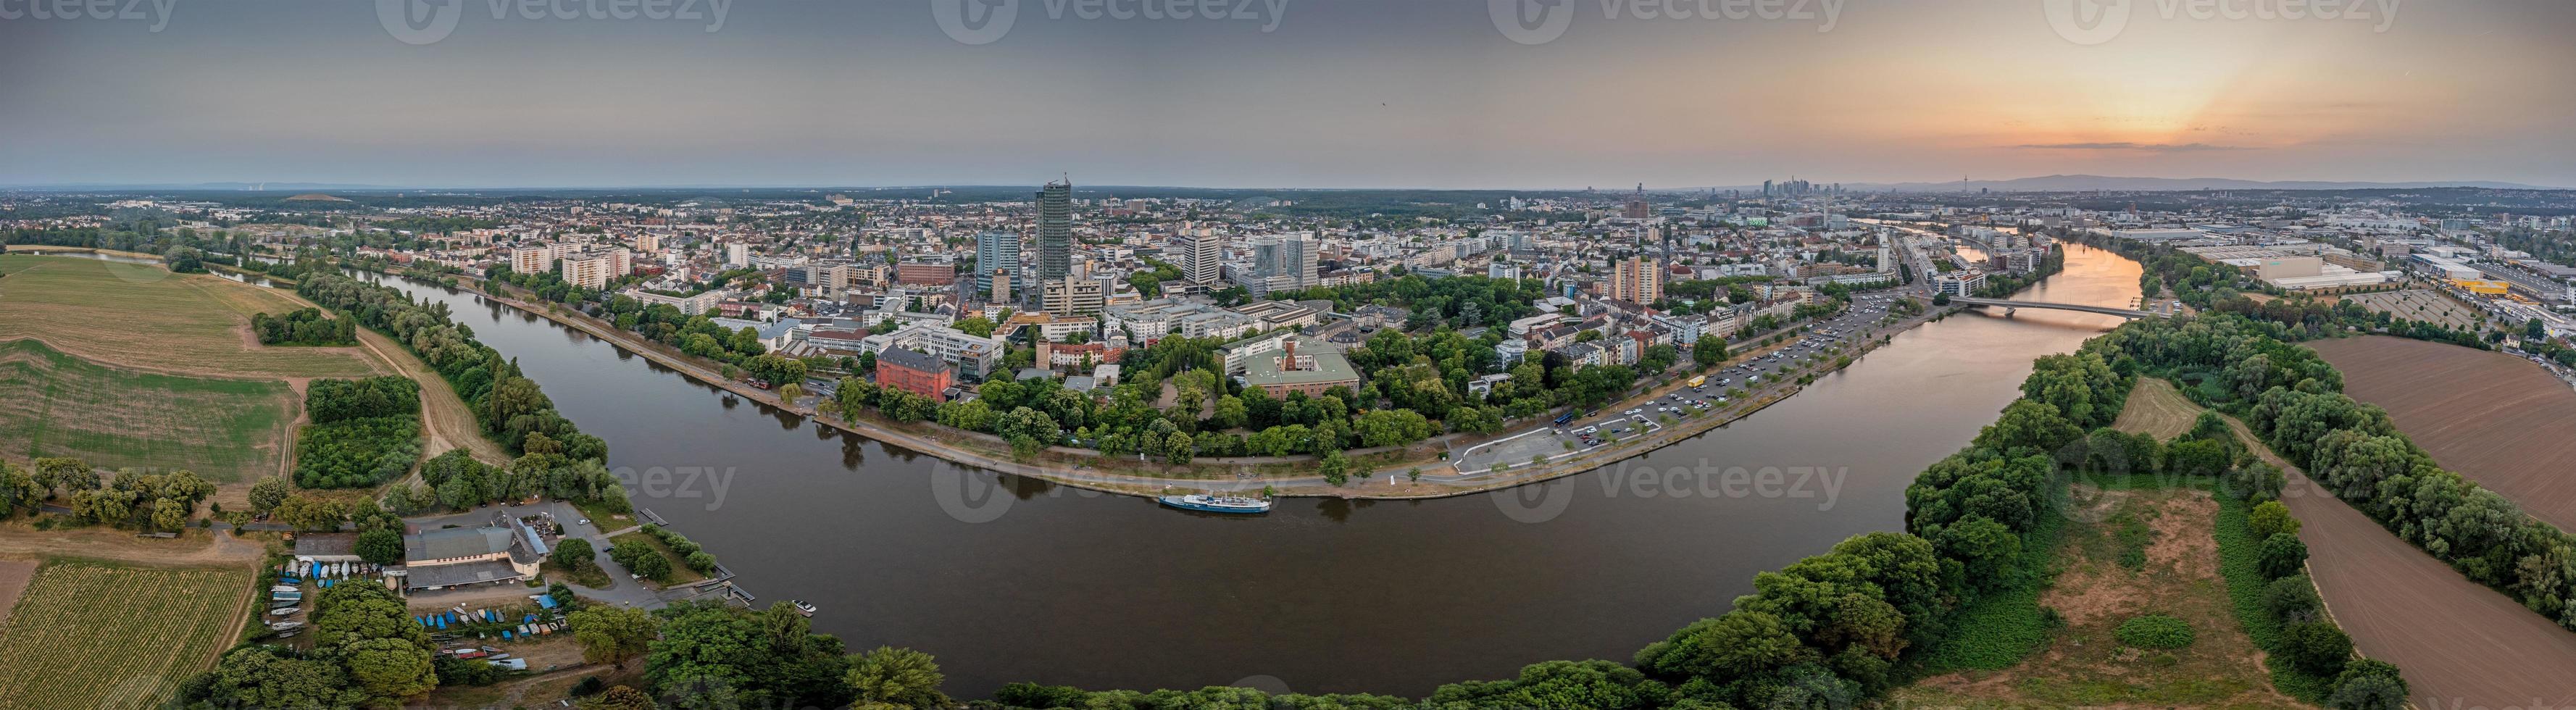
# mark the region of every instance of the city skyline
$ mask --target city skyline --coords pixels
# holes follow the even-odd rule
[[[0,18],[0,57],[46,69],[1,80],[15,100],[0,110],[19,138],[0,145],[0,186],[286,181],[420,187],[1019,185],[1071,170],[1087,184],[1297,188],[1557,189],[1744,185],[1792,174],[1848,183],[1947,182],[2074,174],[2172,178],[2576,184],[2576,147],[2558,135],[2576,120],[2576,72],[2576,7],[2562,4],[2390,5],[2377,17],[2347,20],[2200,19],[2141,2],[2108,40],[2069,32],[2035,3],[1816,3],[1816,17],[1646,19],[1580,2],[1560,34],[1524,44],[1482,2],[1253,4],[1278,17],[1214,22],[1082,19],[1079,5],[1023,1],[1005,34],[980,45],[941,27],[938,2],[778,7],[707,5],[700,20],[598,20],[525,19],[470,1],[448,32],[417,45],[365,5],[177,4],[134,20]]]

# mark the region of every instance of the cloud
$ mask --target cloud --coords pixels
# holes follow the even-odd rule
[[[2247,150],[2251,148],[2196,143],[2171,144],[2167,143],[2103,142],[2079,142],[2074,143],[2040,144],[2025,144],[2010,147],[2017,149],[2036,150],[2118,150],[2167,153],[2182,152]]]

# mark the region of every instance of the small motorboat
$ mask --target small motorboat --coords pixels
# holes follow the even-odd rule
[[[288,616],[301,612],[300,607],[290,607],[292,606],[270,610],[269,614],[273,616]]]
[[[269,624],[269,627],[274,631],[282,632],[289,631],[302,627],[305,623],[296,621],[286,621]]]
[[[814,616],[818,609],[815,605],[799,600],[791,600],[792,606],[802,615],[808,617]]]

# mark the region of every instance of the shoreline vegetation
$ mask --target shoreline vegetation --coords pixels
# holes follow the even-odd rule
[[[826,426],[963,465],[1111,494],[1151,497],[1188,489],[1222,493],[1265,492],[1275,496],[1385,500],[1422,500],[1468,495],[1575,476],[1665,448],[1744,418],[1804,391],[1806,385],[1793,381],[1759,396],[1674,421],[1656,434],[1603,445],[1597,454],[1582,451],[1539,468],[1519,467],[1466,479],[1455,471],[1441,442],[1452,434],[1405,445],[1353,450],[1349,464],[1362,480],[1384,475],[1389,483],[1360,482],[1338,487],[1312,475],[1289,478],[1241,474],[1248,470],[1303,474],[1310,471],[1318,456],[1252,457],[1250,463],[1203,458],[1181,466],[1203,472],[1202,477],[1171,477],[1168,465],[1139,469],[1097,451],[1048,447],[1034,463],[1015,454],[1008,442],[995,435],[952,428],[931,422],[897,423],[874,413],[851,417],[820,412],[813,406],[787,404],[777,394],[726,376],[703,360],[675,352],[614,325],[560,306],[492,292],[486,281],[468,276],[454,284],[423,284],[462,290],[573,329],[737,396],[801,416]],[[1846,367],[1901,333],[1962,309],[1930,309],[1861,344],[1859,350],[1822,363],[1801,375],[1818,376]],[[1783,337],[1780,343],[1731,353],[1719,369],[1788,347],[1795,340]],[[1629,402],[1685,388],[1682,377],[1665,372],[1662,384],[1651,384]],[[1457,440],[1462,447],[1528,432],[1524,429]],[[408,274],[378,272],[389,278],[418,279]],[[1392,458],[1385,454],[1418,451],[1412,458]],[[1419,480],[1406,480],[1415,469],[1423,473]]]

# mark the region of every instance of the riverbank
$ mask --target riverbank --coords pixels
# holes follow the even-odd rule
[[[1541,482],[1589,472],[1678,443],[1742,419],[1803,391],[1804,386],[1793,380],[1774,383],[1729,406],[1658,426],[1653,434],[1551,458],[1547,465],[1499,471],[1461,471],[1452,465],[1450,452],[1514,436],[1509,434],[1452,440],[1449,434],[1402,447],[1350,452],[1371,472],[1357,482],[1335,487],[1319,475],[1304,475],[1312,461],[1293,458],[1205,459],[1181,465],[1122,466],[1124,460],[1052,446],[1039,462],[1022,461],[997,437],[924,423],[895,423],[862,413],[858,418],[823,415],[807,404],[786,402],[775,392],[729,378],[706,363],[601,320],[561,306],[493,292],[481,278],[460,278],[459,289],[577,330],[735,396],[798,415],[825,426],[964,465],[1105,493],[1146,497],[1184,492],[1263,493],[1274,496],[1371,500],[1414,500],[1452,497]],[[1834,352],[1828,366],[1804,374],[1820,375],[1846,367],[1903,332],[1946,316],[1958,309],[1927,309],[1927,313],[1871,330],[1856,352]],[[1669,381],[1623,401],[1601,407],[1603,412],[1638,407],[1685,388],[1683,373],[1663,373]],[[1784,337],[1781,343],[1736,354],[1712,370],[1736,366],[1794,346],[1796,338]],[[1394,451],[1412,455],[1388,460]],[[1196,475],[1173,475],[1175,467]]]

